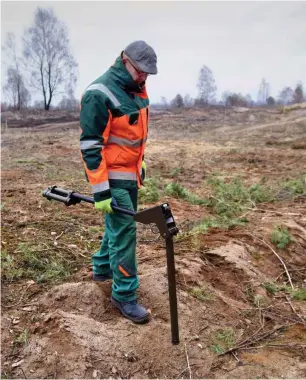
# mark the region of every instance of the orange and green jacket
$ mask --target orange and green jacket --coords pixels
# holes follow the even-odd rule
[[[91,185],[95,202],[111,198],[110,187],[124,188],[141,187],[141,166],[144,155],[145,143],[147,139],[149,112],[149,101],[145,87],[137,85],[126,69],[120,56],[106,73],[89,85],[83,94],[81,102],[80,122],[81,130],[80,144],[81,154],[84,164],[86,175]]]

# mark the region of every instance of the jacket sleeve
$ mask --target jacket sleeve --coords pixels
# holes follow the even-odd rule
[[[86,91],[81,100],[80,125],[82,130],[80,140],[80,148],[87,178],[91,186],[95,202],[101,201],[112,197],[109,186],[107,166],[103,150],[108,139],[110,128],[111,114],[107,106],[107,98],[102,94],[96,91]]]

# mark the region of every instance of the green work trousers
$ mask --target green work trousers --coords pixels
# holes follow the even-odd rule
[[[112,292],[112,296],[119,301],[131,301],[136,299],[136,291],[139,286],[139,282],[137,272],[136,249],[136,223],[132,216],[125,215],[115,211],[114,214],[105,214],[105,230],[100,250],[92,256],[93,270],[94,274],[99,275],[105,274],[111,269],[113,273]],[[111,188],[112,196],[120,207],[130,209],[137,211],[138,188],[127,189],[119,188]]]

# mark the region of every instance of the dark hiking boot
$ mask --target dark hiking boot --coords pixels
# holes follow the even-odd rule
[[[135,323],[139,324],[143,324],[149,322],[150,318],[150,312],[136,302],[138,301],[136,300],[126,302],[122,302],[118,301],[112,297],[111,298],[111,303],[117,308],[118,308],[122,315],[128,319],[129,319]]]
[[[113,274],[111,270],[110,271],[104,274],[94,274],[93,272],[93,277],[92,277],[94,281],[103,282],[110,280],[113,278]]]

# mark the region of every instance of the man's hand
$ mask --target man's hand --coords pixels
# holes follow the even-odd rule
[[[141,177],[142,181],[144,181],[146,177],[146,173],[147,167],[145,161],[142,161],[142,168]]]
[[[112,200],[112,198],[108,198],[110,199],[102,200],[104,201],[95,202],[95,209],[97,209],[103,212],[104,213],[113,213],[113,210],[111,206]]]

